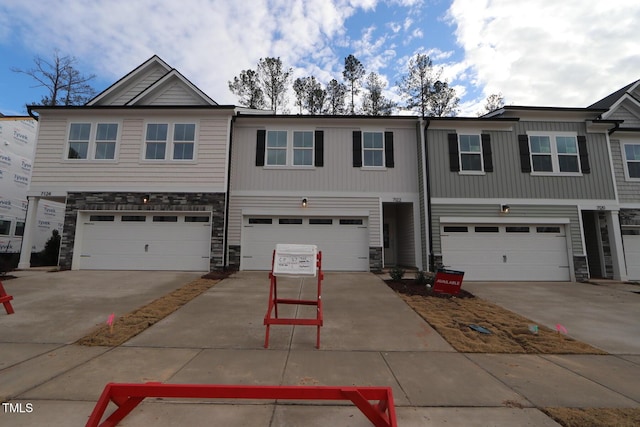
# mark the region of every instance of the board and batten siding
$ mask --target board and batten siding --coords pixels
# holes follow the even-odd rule
[[[381,222],[380,201],[378,197],[314,197],[310,200],[314,208],[300,209],[300,197],[292,196],[271,196],[267,194],[263,196],[235,196],[232,191],[229,198],[228,239],[229,245],[240,245],[243,216],[243,209],[249,209],[255,212],[263,209],[267,212],[276,210],[288,213],[280,216],[304,217],[308,216],[339,217],[341,211],[368,211],[369,246],[376,247],[381,246],[380,226]],[[278,215],[265,215],[273,217]]]
[[[481,198],[554,199],[593,199],[602,200],[615,199],[614,185],[610,168],[606,137],[604,134],[587,133],[583,123],[548,122],[514,122],[514,131],[487,131],[491,138],[494,170],[483,175],[467,175],[450,171],[447,134],[456,132],[456,129],[444,130],[427,130],[427,141],[430,159],[431,197],[436,198]],[[578,135],[585,135],[591,172],[580,176],[536,176],[521,171],[518,135],[527,133],[527,131],[558,132],[574,132]]]
[[[622,151],[622,147],[625,142],[639,143],[640,141],[638,138],[622,138],[618,139],[611,139],[611,151],[615,174],[618,191],[618,198],[621,203],[636,203],[640,202],[640,181],[633,181],[627,180],[624,169],[627,168]]]
[[[574,255],[582,255],[584,251],[582,243],[582,237],[580,229],[579,214],[577,206],[554,206],[532,205],[520,205],[510,204],[510,209],[509,214],[504,218],[531,218],[530,224],[535,224],[537,218],[558,218],[569,219],[570,223],[565,232],[569,232],[572,246],[571,250]],[[433,248],[434,254],[442,254],[440,234],[441,230],[440,217],[445,217],[494,218],[496,224],[500,224],[500,217],[495,216],[499,208],[496,204],[484,205],[432,204]],[[473,220],[471,218],[468,223],[473,224]]]
[[[324,130],[324,166],[306,168],[264,167],[255,165],[257,130],[266,127],[246,125],[238,121],[234,125],[231,176],[231,191],[296,191],[300,190],[315,191],[390,193],[418,193],[418,171],[416,131],[414,127],[395,127],[391,125],[375,128],[380,131],[392,131],[394,135],[394,156],[395,166],[391,168],[381,168],[377,170],[353,167],[353,154],[352,139],[354,130],[360,130],[359,127],[302,126],[289,123],[280,125],[276,123],[269,125],[267,129],[280,130]],[[365,131],[373,128],[363,127]]]
[[[78,115],[72,119],[60,118],[45,113],[40,115],[39,136],[34,163],[31,187],[31,192],[102,191],[163,191],[226,192],[226,174],[229,116],[214,116],[204,113],[170,116],[146,116],[130,111],[123,120],[118,115]],[[155,162],[142,160],[144,147],[144,129],[146,120],[157,122],[196,122],[197,132],[195,161],[161,161]],[[68,130],[70,122],[118,122],[121,129],[116,151],[116,160],[66,160]]]

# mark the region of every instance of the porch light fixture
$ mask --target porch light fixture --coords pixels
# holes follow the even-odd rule
[[[501,205],[500,210],[500,212],[505,214],[510,212],[510,206],[508,205]]]
[[[150,195],[148,194],[146,194],[144,195],[142,200],[143,204],[147,204],[148,203],[150,199]]]
[[[308,200],[307,198],[303,198],[301,204],[302,207],[305,208],[306,208],[308,204]]]

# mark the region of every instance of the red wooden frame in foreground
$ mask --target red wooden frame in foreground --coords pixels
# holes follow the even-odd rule
[[[377,427],[397,427],[395,409],[393,401],[392,391],[391,387],[367,387],[301,386],[258,386],[234,385],[178,384],[148,383],[142,384],[108,383],[102,393],[86,425],[88,427],[102,427],[115,426],[147,397],[158,398],[209,398],[307,400],[349,400],[354,403],[367,418]],[[104,413],[110,401],[114,402],[119,407],[106,420],[100,423]],[[378,401],[374,405],[369,401]]]
[[[317,294],[315,300],[306,300],[278,298],[277,291],[277,278],[274,272],[274,268],[276,252],[274,249],[272,256],[272,266],[269,274],[270,282],[269,303],[267,312],[264,318],[264,323],[266,330],[264,348],[268,348],[269,344],[270,330],[270,325],[305,325],[317,327],[316,336],[316,348],[320,349],[320,329],[323,325],[323,309],[321,296],[322,290],[322,281],[324,276],[322,270],[322,252],[318,251],[316,258],[317,278]],[[315,318],[281,318],[278,314],[278,304],[317,306]]]
[[[7,314],[14,314],[14,310],[10,302],[13,298],[13,296],[7,294],[3,286],[1,280],[0,283],[0,303],[2,303],[3,304]]]

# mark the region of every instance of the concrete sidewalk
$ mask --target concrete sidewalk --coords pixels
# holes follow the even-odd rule
[[[536,407],[553,406],[590,407],[640,407],[640,390],[633,379],[640,377],[640,354],[629,353],[622,356],[518,355],[458,354],[376,276],[368,273],[327,273],[323,285],[324,318],[320,350],[315,349],[315,328],[307,326],[273,326],[269,349],[263,349],[265,329],[263,322],[268,296],[268,273],[239,272],[232,276],[118,348],[84,347],[69,344],[100,323],[113,307],[136,307],[191,280],[189,273],[158,273],[151,284],[149,273],[121,272],[88,272],[61,272],[42,278],[38,275],[7,281],[4,286],[15,296],[16,315],[7,316],[0,312],[0,397],[13,403],[31,404],[31,413],[0,413],[0,426],[84,425],[106,382],[146,382],[269,385],[351,385],[392,387],[400,426],[478,425],[511,426],[557,426]],[[367,426],[368,422],[355,407],[345,403],[242,401],[195,401],[149,400],[141,404],[121,425],[327,426]],[[280,296],[308,298],[315,290],[314,280],[288,279],[279,283]],[[46,299],[67,293],[72,294],[74,303],[64,307],[64,313],[74,321],[61,319],[56,328],[46,323],[57,309]],[[286,315],[310,317],[304,307],[288,306]]]

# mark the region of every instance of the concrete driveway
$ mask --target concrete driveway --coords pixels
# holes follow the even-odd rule
[[[505,308],[555,330],[557,323],[562,325],[568,330],[568,335],[613,354],[640,355],[640,286],[610,281],[603,281],[599,284],[567,282],[463,282],[463,288],[484,299],[496,303]]]
[[[327,273],[323,286],[325,324],[322,329],[320,350],[315,349],[315,328],[307,326],[273,326],[269,350],[263,348],[265,327],[262,323],[267,304],[268,280],[266,272],[240,272],[221,282],[120,347],[86,347],[70,344],[104,321],[110,312],[126,313],[198,277],[193,273],[79,272],[45,273],[22,272],[24,277],[6,282],[9,293],[14,295],[16,314],[9,316],[0,313],[0,401],[32,405],[31,413],[0,413],[0,426],[62,425],[84,425],[104,385],[109,382],[143,382],[272,385],[351,385],[392,387],[400,426],[481,425],[507,426],[520,425],[557,426],[555,422],[537,408],[544,405],[582,407],[597,405],[611,407],[640,407],[640,392],[630,379],[640,377],[640,355],[571,357],[565,356],[458,354],[376,276],[368,273]],[[200,425],[251,426],[325,425],[362,427],[370,424],[354,406],[342,403],[327,402],[305,405],[268,401],[249,402],[148,400],[142,403],[121,425]],[[315,290],[315,281],[292,279],[279,287],[280,295],[307,299]],[[293,317],[310,317],[304,308],[285,307]]]

